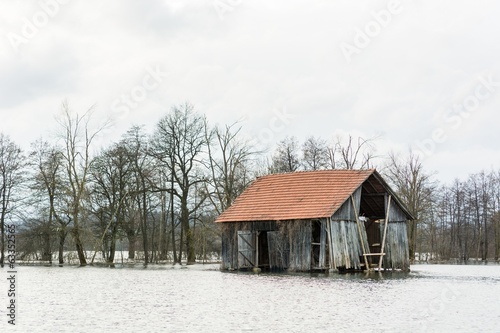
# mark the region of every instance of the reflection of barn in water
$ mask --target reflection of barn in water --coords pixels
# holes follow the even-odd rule
[[[376,170],[322,170],[269,175],[257,179],[241,194],[230,208],[220,215],[216,222],[222,227],[222,269],[243,269],[257,267],[268,269],[299,271],[324,270],[363,270],[374,268],[409,270],[409,256],[407,230],[407,221],[413,218]]]

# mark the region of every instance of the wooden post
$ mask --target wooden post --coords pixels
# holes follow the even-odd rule
[[[260,232],[258,231],[256,232],[255,245],[255,267],[258,268],[259,266],[259,236]]]
[[[385,246],[386,241],[387,229],[389,221],[390,212],[392,197],[393,196],[389,195],[387,209],[385,221],[384,229],[381,247],[381,253],[379,261],[379,265],[378,267],[379,271],[381,270],[383,261]]]
[[[365,244],[363,240],[361,227],[358,214],[355,203],[353,195],[351,193],[351,200],[354,211],[359,235],[362,247],[363,252],[363,256],[365,264],[365,270],[370,270],[370,268],[366,254],[367,254],[366,247],[365,249]]]
[[[261,270],[259,267],[259,239],[260,231],[257,231],[255,234],[255,262],[253,270],[253,272],[258,274],[259,272],[260,274]]]
[[[327,235],[328,241],[329,261],[329,271],[331,272],[337,269],[334,261],[333,250],[332,240],[331,229],[331,218],[329,218],[326,220],[327,226]]]

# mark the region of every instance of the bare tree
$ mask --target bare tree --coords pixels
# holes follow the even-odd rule
[[[142,236],[143,249],[145,258],[145,264],[149,264],[149,253],[150,245],[148,241],[149,233],[149,228],[148,219],[150,211],[150,196],[153,186],[153,174],[154,165],[149,152],[149,142],[147,137],[142,128],[138,126],[133,126],[127,133],[123,142],[125,143],[127,148],[129,161],[131,167],[132,183],[131,199],[134,203],[129,207],[136,206],[133,209],[139,221],[139,226]],[[135,238],[134,223],[128,225],[129,245]]]
[[[500,172],[496,172],[493,174],[494,182],[494,187],[493,191],[494,201],[494,205],[495,209],[492,217],[492,221],[494,232],[494,258],[497,263],[500,257]]]
[[[492,219],[494,231],[494,260],[499,263],[500,253],[500,212],[496,211],[493,216]]]
[[[204,188],[197,185],[207,181],[200,171],[202,155],[206,152],[207,146],[205,126],[206,122],[204,117],[195,113],[192,105],[187,103],[173,108],[171,112],[159,121],[155,137],[155,146],[156,156],[162,159],[165,164],[169,166],[175,188],[171,188],[171,193],[176,196],[179,201],[180,208],[181,238],[179,260],[183,250],[183,240],[185,236],[185,242],[188,264],[195,263],[195,247],[193,233],[191,229],[190,222],[193,213],[203,204],[204,198],[194,203],[190,200],[194,190]]]
[[[398,194],[415,218],[415,220],[409,222],[408,234],[409,238],[410,254],[410,259],[414,261],[417,248],[417,239],[418,241],[417,227],[422,220],[424,214],[430,210],[432,202],[432,194],[435,188],[435,184],[432,179],[432,175],[424,171],[423,165],[418,156],[411,152],[406,158],[401,158],[392,152],[389,156],[390,163],[386,170],[388,177],[393,183]]]
[[[5,256],[5,244],[6,242],[5,227],[7,219],[11,217],[21,200],[21,197],[18,193],[16,196],[16,191],[19,191],[25,180],[23,172],[25,165],[25,159],[19,146],[13,142],[10,138],[2,133],[0,133],[0,224],[1,242],[0,265],[2,267],[4,266]]]
[[[486,262],[492,252],[497,260],[499,251],[498,246],[498,231],[500,199],[500,191],[497,173],[482,171],[471,175],[465,180],[456,179],[450,186],[442,185],[437,193],[435,205],[438,211],[436,215],[437,226],[436,240],[437,244],[436,248],[437,256],[446,259],[456,258],[465,263],[473,257]]]
[[[115,254],[117,237],[125,218],[125,209],[124,202],[130,188],[130,179],[132,175],[132,167],[129,161],[129,154],[127,148],[123,145],[119,144],[115,144],[95,158],[91,170],[92,191],[91,196],[94,208],[93,211],[100,223],[99,228],[100,233],[103,233],[102,242],[102,248],[105,258],[108,263],[113,263]]]
[[[306,170],[317,170],[324,169],[328,167],[328,162],[329,156],[327,144],[326,140],[320,138],[316,138],[311,135],[304,143],[302,147],[303,155],[303,163]]]
[[[376,138],[365,139],[361,137],[355,138],[350,134],[346,140],[339,136],[336,140],[333,146],[328,148],[329,162],[332,169],[340,168],[341,169],[366,169],[373,168],[372,161],[375,157],[375,147],[374,142]]]
[[[92,159],[90,155],[90,151],[91,145],[96,136],[103,128],[100,128],[94,131],[90,131],[89,124],[92,113],[92,107],[81,116],[72,112],[67,102],[63,102],[62,107],[62,115],[58,122],[62,131],[61,136],[64,147],[62,153],[67,184],[67,190],[71,200],[68,214],[73,224],[71,231],[74,240],[79,261],[82,266],[87,264],[84,247],[81,236],[82,230],[81,218],[83,213],[83,202],[87,195],[86,185]]]
[[[37,201],[41,201],[43,206],[48,210],[47,215],[47,220],[41,228],[44,239],[44,247],[42,253],[42,260],[51,262],[52,259],[51,238],[53,231],[56,230],[59,238],[59,262],[61,265],[64,261],[63,257],[64,245],[67,234],[66,226],[68,222],[63,220],[59,215],[56,208],[58,202],[63,202],[61,190],[63,183],[61,172],[63,167],[62,152],[58,147],[52,146],[46,141],[40,139],[32,144],[32,149],[30,153],[30,164],[34,169],[33,183],[32,188]],[[55,221],[59,223],[55,227]]]
[[[274,154],[272,158],[272,162],[270,170],[271,173],[277,173],[292,172],[296,171],[300,168],[299,149],[299,143],[296,137],[287,137],[278,143],[277,147]]]
[[[208,197],[217,213],[220,214],[232,205],[233,202],[237,197],[248,185],[253,178],[250,176],[250,165],[251,159],[257,152],[252,150],[248,143],[239,139],[237,135],[241,132],[241,127],[235,128],[235,124],[228,126],[222,129],[217,127],[210,131],[208,124],[205,123],[206,139],[209,144],[208,149],[209,156],[208,161],[208,165],[211,175],[211,181],[206,183],[207,188],[207,192],[213,194]]]

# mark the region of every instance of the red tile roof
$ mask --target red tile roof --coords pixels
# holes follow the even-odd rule
[[[309,171],[268,175],[257,179],[236,199],[232,206],[220,215],[216,222],[261,221],[272,221],[331,217],[360,185],[376,171],[372,170],[331,170]]]

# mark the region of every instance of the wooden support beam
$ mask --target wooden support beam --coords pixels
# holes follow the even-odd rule
[[[259,239],[260,231],[257,231],[255,237],[256,237],[255,242],[255,267],[258,268],[259,266]]]
[[[336,267],[334,260],[333,247],[332,243],[331,226],[331,218],[327,218],[326,222],[327,224],[327,235],[328,241],[329,261],[329,271],[337,270],[336,269],[337,265]]]
[[[380,253],[384,253],[386,240],[387,230],[388,225],[389,221],[391,205],[392,200],[392,196],[390,195],[389,194],[387,209],[385,221],[383,236],[382,240]],[[385,254],[384,254],[380,256],[378,269],[381,270],[383,261],[383,258]]]
[[[356,219],[357,226],[358,230],[358,232],[362,247],[364,257],[365,267],[368,271],[370,269],[368,264],[368,260],[366,254],[367,254],[367,250],[366,250],[364,241],[363,240],[361,227],[358,214],[353,195],[351,193],[351,200]],[[369,253],[369,248],[368,251]]]

